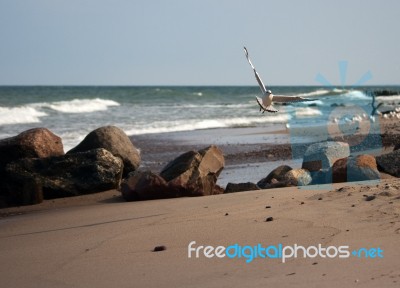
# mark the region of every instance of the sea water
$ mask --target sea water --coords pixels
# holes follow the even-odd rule
[[[88,86],[81,87],[69,86],[1,86],[0,91],[0,139],[14,136],[30,128],[45,127],[61,137],[66,151],[77,145],[89,132],[101,126],[112,125],[118,126],[131,136],[140,134],[157,133],[228,127],[268,126],[272,123],[290,123],[290,125],[315,125],[326,120],[326,115],[332,112],[333,107],[356,105],[363,107],[365,114],[369,114],[372,108],[368,108],[372,99],[367,91],[384,89],[400,91],[400,86],[384,87],[330,88],[311,86],[297,86],[269,87],[277,95],[300,96],[313,100],[283,106],[277,105],[278,113],[261,113],[254,97],[261,96],[258,87],[236,86],[197,87],[169,86],[124,87]],[[400,95],[379,99],[383,101],[400,102]]]

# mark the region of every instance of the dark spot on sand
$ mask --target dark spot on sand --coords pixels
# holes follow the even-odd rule
[[[304,202],[299,203],[302,205],[306,203]]]
[[[317,262],[313,262],[312,265],[317,265],[319,263]]]
[[[365,199],[365,201],[371,201],[375,199],[377,197],[374,195],[369,195],[371,196],[367,196]]]
[[[230,213],[225,213],[225,216],[228,216],[229,214]]]
[[[292,273],[286,274],[286,276],[291,276],[297,274],[294,272]]]
[[[267,206],[264,208],[268,209],[272,207],[271,206]]]
[[[319,200],[323,200],[323,198],[321,197],[319,198],[317,199]]]
[[[386,196],[389,197],[394,195],[392,193],[388,191],[385,191],[378,194],[381,196]]]
[[[266,220],[266,222],[270,222],[274,220],[274,218],[272,217],[267,217]]]
[[[158,252],[163,251],[167,249],[166,246],[162,245],[158,246],[156,246],[153,250],[153,252]]]
[[[352,203],[351,207],[355,207],[357,205],[353,204]]]

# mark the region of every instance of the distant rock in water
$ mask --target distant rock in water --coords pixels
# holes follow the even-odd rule
[[[22,159],[9,163],[6,167],[8,182],[12,183],[11,188],[13,188],[24,197],[28,194],[30,198],[41,198],[50,199],[88,194],[119,188],[123,168],[123,164],[121,159],[112,155],[110,152],[104,149],[95,149],[89,151],[45,158],[28,158]],[[12,200],[12,195],[15,191],[8,191],[8,198]],[[30,187],[24,183],[35,183],[34,187]],[[19,202],[26,204],[24,198]],[[32,194],[39,194],[39,196],[32,196]]]
[[[386,96],[399,95],[400,93],[399,91],[389,90],[383,89],[385,90],[376,90],[371,92],[376,96]]]
[[[124,166],[123,177],[127,176],[129,172],[135,171],[140,165],[141,160],[139,151],[138,151],[124,131],[117,127],[113,126],[105,126],[97,129],[91,132],[85,137],[83,141],[74,148],[67,152],[67,154],[86,151],[99,148],[103,148],[111,152],[115,156],[119,157],[123,160]]]

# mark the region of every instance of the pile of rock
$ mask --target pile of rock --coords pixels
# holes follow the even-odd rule
[[[250,191],[251,190],[276,188],[281,187],[300,186],[320,184],[374,180],[378,180],[381,176],[380,171],[396,176],[400,175],[399,161],[400,155],[399,149],[389,154],[376,157],[367,154],[355,156],[350,156],[350,149],[348,144],[343,142],[328,141],[310,145],[304,154],[301,169],[292,169],[292,167],[285,165],[279,166],[262,179],[257,184],[251,183],[228,183],[226,192]],[[236,188],[241,186],[241,189]]]
[[[128,201],[178,197],[185,196],[201,196],[224,193],[223,189],[216,184],[218,177],[225,165],[224,157],[221,150],[214,145],[199,151],[190,151],[181,155],[172,161],[163,169],[159,175],[152,172],[138,169],[141,161],[139,152],[125,133],[120,129],[114,126],[105,126],[97,129],[88,134],[80,144],[65,154],[63,150],[62,139],[45,128],[37,128],[26,131],[14,137],[0,140],[0,196],[0,207],[36,204],[46,199],[74,196],[105,191],[112,189],[120,189],[124,198]]]
[[[123,176],[137,169],[140,164],[140,154],[125,133],[119,128],[112,126],[98,128],[90,133],[79,145],[64,155],[62,140],[46,128],[37,128],[26,131],[14,137],[0,140],[0,189],[0,207],[35,204],[47,199],[80,195],[98,192],[119,188]]]
[[[43,128],[32,129],[10,138],[0,140],[0,207],[35,204],[47,199],[80,195],[105,191],[111,189],[120,189],[124,199],[128,201],[146,200],[187,196],[202,196],[253,190],[283,187],[370,180],[380,179],[380,171],[398,177],[400,176],[400,149],[385,155],[376,157],[369,155],[350,156],[350,149],[348,143],[329,141],[310,145],[304,153],[302,167],[298,170],[284,164],[278,167],[257,183],[228,183],[225,191],[216,184],[219,176],[225,165],[223,153],[217,146],[213,145],[199,151],[188,151],[167,164],[159,174],[139,168],[141,160],[139,152],[125,133],[115,126],[105,126],[97,129],[88,134],[80,144],[65,154],[63,150],[62,140],[47,129]]]
[[[225,165],[224,157],[222,151],[216,146],[213,145],[200,151],[190,151],[183,154],[170,162],[164,167],[159,175],[149,171],[143,171],[139,170],[132,173],[128,178],[124,180],[121,186],[121,191],[125,200],[130,201],[180,197],[185,196],[202,196],[220,194],[224,192],[222,188],[216,185],[217,179]]]

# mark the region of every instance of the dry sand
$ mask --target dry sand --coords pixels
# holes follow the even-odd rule
[[[0,209],[0,276],[2,287],[358,287],[400,287],[400,251],[398,247],[400,232],[400,179],[392,178],[372,183],[344,183],[326,187],[310,186],[301,189],[293,187],[195,198],[185,198],[134,202],[128,203],[123,201],[118,191],[109,191],[92,195],[46,201],[40,205]],[[244,182],[258,164],[263,170],[264,177],[268,172],[263,165],[274,168],[280,163],[289,161],[291,157],[285,151],[288,147],[284,140],[285,130],[279,127],[270,135],[271,131],[256,131],[243,128],[218,140],[226,152],[228,173],[224,176],[226,181],[240,177],[239,182]],[[284,263],[279,259],[256,259],[247,264],[244,259],[214,258],[188,258],[188,246],[191,241],[196,241],[195,247],[200,245],[227,246],[237,243],[241,245],[267,245],[338,246],[348,245],[350,251],[361,248],[379,248],[383,250],[383,258],[358,258],[354,256],[347,258],[293,258]],[[204,136],[209,133],[198,134],[198,146],[183,134],[175,135],[167,141],[166,137],[138,139],[139,144],[154,143],[143,147],[148,156],[146,160],[149,166],[159,169],[167,159],[172,159],[188,149],[203,148],[207,141]],[[388,122],[382,131],[384,143],[387,147],[396,139],[399,130],[397,123]],[[155,246],[166,246],[166,251],[153,252]],[[235,165],[241,165],[247,169],[235,169]],[[267,217],[273,217],[273,221],[266,222]],[[211,135],[220,135],[216,129]]]

